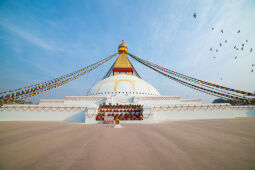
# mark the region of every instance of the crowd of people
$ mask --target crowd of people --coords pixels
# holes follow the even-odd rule
[[[138,113],[142,111],[143,107],[143,105],[130,105],[132,104],[126,105],[117,105],[119,104],[113,105],[108,105],[102,104],[104,105],[99,105],[99,113],[110,113],[108,112],[117,113]]]
[[[98,113],[96,117],[96,120],[104,120],[104,117],[107,116],[111,116],[115,119],[114,120],[118,119],[121,120],[143,120],[143,116],[142,113],[143,109],[143,105],[135,104],[137,105],[130,105],[132,104],[126,105],[118,104],[114,105],[108,104],[110,105],[101,104],[103,105],[99,105],[99,108]]]

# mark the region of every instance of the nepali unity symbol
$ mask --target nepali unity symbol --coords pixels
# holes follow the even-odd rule
[[[120,124],[120,120],[119,119],[115,119],[115,125],[119,125]]]
[[[122,128],[122,126],[120,124],[120,120],[119,119],[115,119],[115,124],[114,128]]]
[[[255,94],[250,92],[239,90],[205,81],[186,75],[177,72],[148,61],[129,53],[127,44],[123,41],[118,47],[118,51],[112,55],[99,61],[70,73],[50,80],[24,87],[0,92],[0,117],[0,121],[17,120],[60,120],[89,123],[115,123],[115,126],[119,126],[121,120],[123,123],[132,122],[139,123],[154,122],[160,120],[174,120],[195,119],[218,118],[225,118],[244,117],[255,113]],[[158,73],[180,84],[190,88],[231,102],[240,106],[233,106],[229,104],[202,104],[202,99],[182,99],[177,96],[162,96],[157,89],[147,82],[143,80],[129,59],[129,57]],[[118,56],[104,76],[102,74],[102,80],[97,83],[89,89],[86,95],[82,96],[68,96],[63,99],[41,99],[38,105],[24,104],[26,99],[39,94],[62,86],[89,73],[109,61],[117,55]]]

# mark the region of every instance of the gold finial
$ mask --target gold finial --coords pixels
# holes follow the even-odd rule
[[[128,53],[128,47],[125,43],[123,39],[122,42],[119,46],[118,49],[119,54],[120,53],[125,52],[123,53]]]
[[[127,56],[128,52],[128,47],[125,43],[123,39],[121,44],[119,44],[118,49],[118,53],[120,54],[115,63],[113,69],[113,75],[121,75],[119,74],[128,75],[133,75],[133,71],[134,71],[133,67],[129,60]]]

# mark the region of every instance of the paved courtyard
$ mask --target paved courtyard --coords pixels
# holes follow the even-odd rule
[[[35,169],[108,169],[147,169],[205,169],[255,169],[255,118],[240,118],[236,119],[206,120],[179,121],[173,122],[167,121],[155,124],[123,124],[121,129],[114,129],[112,125],[91,125],[63,122],[0,122],[0,169],[22,169],[26,170]]]

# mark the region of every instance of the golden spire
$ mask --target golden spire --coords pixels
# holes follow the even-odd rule
[[[133,75],[133,70],[134,70],[131,63],[130,62],[127,55],[128,51],[128,47],[125,43],[123,39],[122,42],[118,47],[118,51],[119,55],[118,58],[117,58],[113,68],[113,75],[118,75],[122,74],[127,75]]]
[[[127,55],[128,51],[128,47],[125,43],[123,39],[122,42],[119,46],[118,48],[118,52],[119,54],[124,53],[126,53]]]

